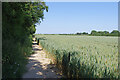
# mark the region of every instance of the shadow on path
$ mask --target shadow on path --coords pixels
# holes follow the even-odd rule
[[[44,65],[40,62],[35,60],[30,59],[29,61],[29,65],[28,63],[27,68],[29,69],[27,73],[22,77],[25,78],[61,78],[61,75],[57,74],[56,71],[57,73],[55,66],[53,65],[47,64],[49,65]]]
[[[33,46],[33,49],[35,53],[30,56],[28,61],[28,65],[27,63],[26,67],[28,71],[29,72],[26,72],[23,76],[23,78],[62,78],[62,75],[58,74],[58,70],[59,71],[55,66],[54,64],[50,64],[50,59],[48,58],[46,58],[46,53],[43,51],[44,50],[37,45],[35,43]]]

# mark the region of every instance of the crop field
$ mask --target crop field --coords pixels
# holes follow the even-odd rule
[[[52,54],[56,55],[57,64],[61,64],[62,65],[62,69],[64,73],[65,74],[69,77],[76,78],[84,77],[93,78],[118,78],[118,37],[114,37],[96,36],[80,36],[62,35],[36,35],[37,39],[39,39],[40,45],[46,50]]]

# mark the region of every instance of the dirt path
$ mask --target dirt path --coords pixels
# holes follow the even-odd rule
[[[41,47],[36,44],[36,42],[34,42],[32,46],[35,53],[30,56],[29,59],[28,64],[26,66],[28,70],[28,72],[26,72],[23,76],[23,78],[62,78],[62,75],[58,74],[58,70],[55,66],[54,64],[50,64],[51,59],[47,58],[46,55],[46,54]]]

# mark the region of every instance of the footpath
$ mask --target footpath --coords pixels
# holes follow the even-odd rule
[[[25,73],[22,78],[63,78],[61,77],[63,76],[58,73],[59,71],[55,66],[54,64],[51,64],[51,59],[47,58],[46,56],[47,56],[45,52],[42,48],[42,46],[41,48],[38,44],[37,46],[37,42],[34,41],[32,46],[34,53],[35,54],[32,54],[29,58],[28,65],[27,63],[26,67],[28,71],[28,72]]]

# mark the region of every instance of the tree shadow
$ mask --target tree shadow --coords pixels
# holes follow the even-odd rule
[[[54,64],[44,64],[42,61],[42,64],[39,60],[35,59],[32,59],[36,57],[32,55],[31,55],[30,57],[29,55],[28,64],[27,63],[26,68],[28,72],[25,73],[22,78],[62,78],[62,75],[56,73],[59,71],[55,66]],[[44,49],[40,48],[39,47],[37,44],[33,44],[32,49],[33,47],[33,51],[36,52],[33,54],[37,54],[39,53],[35,51],[41,51]],[[38,39],[42,40],[46,40],[47,39],[41,38]]]
[[[37,51],[40,51],[44,49],[40,48],[42,49],[35,48],[31,50]]]
[[[37,43],[32,43],[32,45],[37,45]]]
[[[44,49],[40,48],[37,48],[40,46],[36,47],[37,44],[33,44],[35,45],[32,45],[32,49],[34,52],[37,51],[42,51]]]
[[[40,62],[36,60],[30,59],[29,58],[29,62],[26,66],[27,70],[28,68],[28,72],[26,72],[23,76],[23,78],[61,78],[62,76],[58,74],[56,74],[57,70],[54,65],[49,65],[51,64],[45,65],[44,65]]]

